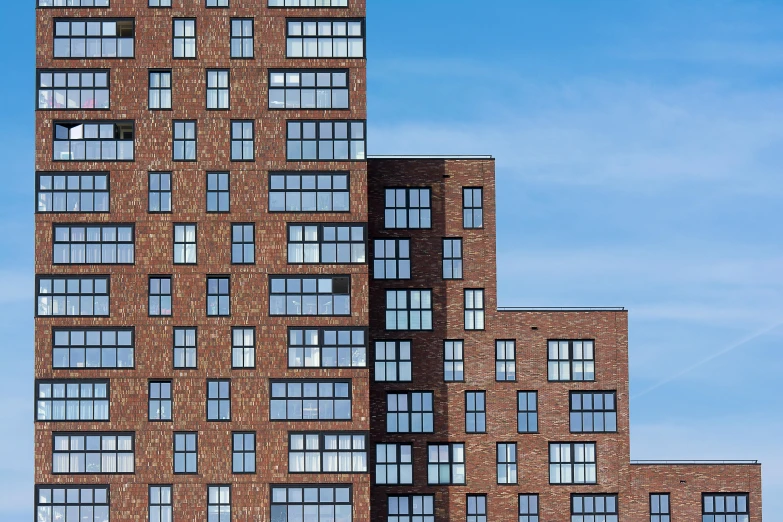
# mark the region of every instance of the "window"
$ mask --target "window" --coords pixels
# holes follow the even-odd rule
[[[61,522],[109,522],[109,486],[36,486],[35,504],[37,520],[44,521],[57,520]]]
[[[595,367],[594,340],[548,340],[548,381],[595,381]]]
[[[186,19],[173,19],[173,58],[196,58],[196,20],[191,18]]]
[[[149,73],[149,109],[153,110],[160,109],[172,109],[172,74],[170,70],[151,70]]]
[[[268,0],[268,6],[271,7],[347,7],[348,0]]]
[[[173,358],[174,362],[174,368],[196,368],[197,346],[197,332],[196,328],[182,327],[178,327],[173,330],[174,347],[173,345],[174,354]]]
[[[496,381],[516,381],[515,343],[515,340],[496,340]]]
[[[287,45],[286,58],[314,57],[323,58],[364,58],[364,35],[363,20],[359,19],[346,20],[332,19],[326,19],[308,20],[297,19],[287,21]]]
[[[256,457],[255,432],[234,432],[232,435],[232,469],[233,473],[246,473],[251,474],[256,472],[256,468],[255,461]]]
[[[484,391],[469,391],[465,393],[465,429],[466,433],[486,433],[486,395]]]
[[[158,173],[150,172],[149,177],[148,212],[172,212],[172,197],[171,172],[162,172]]]
[[[591,522],[600,520],[607,522],[618,522],[618,516],[617,495],[574,494],[571,494],[571,522]]]
[[[487,522],[487,499],[486,495],[473,495],[469,494],[467,497],[467,505],[466,522]]]
[[[444,340],[444,382],[460,382],[464,381],[464,344],[462,340]]]
[[[64,6],[73,7],[109,7],[109,0],[38,0],[38,7],[66,7]]]
[[[269,97],[268,108],[273,109],[349,109],[348,69],[323,70],[315,69],[308,69],[294,70],[269,70]]]
[[[350,211],[349,200],[349,173],[271,173],[269,180],[269,212],[346,212]]]
[[[171,276],[150,276],[149,281],[149,305],[148,310],[150,316],[171,316],[172,312],[172,287]]]
[[[308,276],[296,277],[270,276],[271,293],[270,298],[270,316],[333,316],[350,315],[351,311],[350,302],[350,276]]]
[[[410,244],[410,239],[375,239],[374,244],[373,255],[374,259],[373,268],[373,279],[410,279],[411,275]]]
[[[111,329],[103,328],[85,328],[77,329],[53,328],[53,368],[87,369],[92,368],[134,368],[134,328]]]
[[[109,173],[93,174],[86,174],[74,172],[67,172],[63,173],[37,173],[37,209],[38,213],[59,212],[109,212]]]
[[[303,519],[303,513],[306,513],[308,522],[352,522],[352,503],[350,486],[304,486],[272,486],[271,520],[275,522],[295,522]]]
[[[670,503],[670,495],[667,493],[663,493],[659,494],[650,494],[650,522],[670,522],[671,518]]]
[[[49,70],[39,71],[37,75],[38,83],[38,109],[110,109],[109,70],[83,70],[64,69],[62,70]]]
[[[462,239],[443,239],[443,279],[462,279],[463,275],[463,264]]]
[[[306,433],[289,433],[289,473],[364,473],[368,471],[367,462],[367,435],[356,433],[320,433],[306,432]]]
[[[229,5],[229,0],[206,0],[206,7],[228,7]]]
[[[179,474],[197,474],[197,440],[198,434],[195,432],[174,432],[174,473]]]
[[[412,378],[411,345],[411,341],[375,341],[375,351],[374,380],[377,382],[410,382]]]
[[[271,381],[270,420],[351,420],[351,382],[346,380],[341,381],[323,380],[297,380],[293,381]]]
[[[197,260],[197,233],[196,224],[174,224],[174,264],[196,264]]]
[[[518,433],[538,433],[537,397],[537,391],[518,391]]]
[[[76,277],[56,276],[37,276],[37,316],[109,316],[109,276]]]
[[[230,380],[207,380],[207,421],[227,421],[231,420],[231,397],[230,390],[231,384]]]
[[[365,329],[337,328],[288,328],[288,367],[293,368],[351,368],[367,366],[367,333]]]
[[[466,484],[464,445],[463,443],[450,443],[448,444],[428,444],[428,485],[439,484],[446,485],[453,484]]]
[[[463,228],[467,229],[483,227],[483,188],[463,188]]]
[[[55,19],[54,38],[54,58],[134,58],[134,21],[130,19],[110,19],[106,18],[84,19],[76,19],[63,18]]]
[[[207,276],[207,316],[226,316],[230,315],[230,278],[227,276]]]
[[[376,444],[375,475],[375,480],[377,485],[382,485],[413,484],[412,444],[403,444],[395,443],[393,444]]]
[[[79,122],[54,122],[53,161],[134,161],[134,122],[130,121],[120,122],[100,121],[91,123]]]
[[[596,484],[596,462],[595,443],[549,443],[549,452],[550,484]]]
[[[173,161],[196,161],[196,143],[197,129],[195,120],[175,120],[173,123]]]
[[[616,392],[570,392],[570,431],[576,433],[617,432],[617,415]]]
[[[53,264],[134,264],[134,225],[119,226],[111,225],[54,225]]]
[[[231,517],[230,490],[230,485],[222,485],[218,486],[208,485],[207,518],[208,522],[231,522]]]
[[[431,228],[431,188],[386,188],[385,193],[385,215],[384,228],[391,229],[409,228],[413,229]]]
[[[149,522],[172,522],[173,510],[172,493],[172,486],[157,486],[149,485]]]
[[[432,292],[428,290],[386,290],[386,330],[432,330]]]
[[[518,522],[539,522],[539,509],[538,494],[520,494],[518,503],[519,507],[519,515]]]
[[[737,494],[733,493],[727,494],[705,493],[702,498],[702,522],[716,522],[727,521],[749,522],[748,499],[748,494]]]
[[[254,121],[246,121],[232,120],[231,125],[231,161],[254,161]]]
[[[231,18],[230,46],[230,52],[231,58],[253,58],[254,54],[254,36],[253,19],[245,19]]]
[[[464,294],[465,302],[465,330],[484,330],[484,289],[466,289]]]
[[[171,0],[149,0],[148,5],[150,7],[171,7]]]
[[[387,406],[386,423],[387,433],[432,433],[434,421],[433,406],[433,392],[395,392],[387,394]]]
[[[388,511],[387,522],[435,522],[434,509],[434,495],[388,495]]]
[[[229,212],[230,208],[230,198],[229,173],[224,172],[220,173],[207,173],[206,208],[208,212]]]
[[[229,70],[223,69],[218,70],[207,70],[206,105],[207,109],[229,109],[229,96],[230,92],[229,83]]]
[[[236,327],[232,329],[232,368],[255,368],[255,328],[241,327]]]
[[[149,381],[149,408],[148,419],[151,421],[172,421],[172,385],[171,381]]]
[[[36,381],[36,421],[109,421],[109,380],[92,381],[70,380]]]
[[[324,121],[287,121],[287,157],[288,161],[339,160],[365,160],[365,147],[366,139],[365,122],[360,120],[344,121]]]
[[[517,452],[516,443],[497,443],[497,480],[498,484],[517,484]]]
[[[117,434],[108,434],[91,432],[89,436],[81,433],[54,433],[53,434],[54,445],[52,455],[53,459],[52,474],[101,474],[134,473],[134,440],[135,436],[131,433]]]
[[[366,248],[366,225],[310,224],[297,224],[288,224],[288,262],[294,264],[360,264],[366,262],[365,252]]]

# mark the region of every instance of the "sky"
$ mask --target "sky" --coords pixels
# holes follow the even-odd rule
[[[570,0],[481,2],[461,0],[368,0],[369,154],[490,154],[497,158],[499,299],[501,306],[623,306],[629,309],[632,459],[758,459],[763,463],[764,515],[783,512],[783,400],[776,384],[783,367],[783,247],[780,230],[783,184],[783,2],[775,0]],[[32,518],[33,347],[34,55],[34,0],[8,3],[0,20],[0,100],[0,156],[5,164],[0,209],[0,391],[3,407],[0,441],[0,520],[26,522]]]

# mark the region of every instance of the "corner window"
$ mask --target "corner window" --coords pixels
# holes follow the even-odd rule
[[[340,121],[287,121],[287,161],[365,161],[366,139],[366,126],[364,120]]]
[[[286,58],[305,58],[309,57],[326,58],[364,58],[364,21],[360,19],[335,19],[323,18],[310,20],[294,19],[288,19],[286,38],[287,44]]]
[[[617,415],[616,392],[570,392],[570,432],[575,433],[617,432]]]
[[[134,161],[134,122],[130,121],[116,122],[107,121],[87,122],[54,122],[53,161]]]
[[[349,109],[348,69],[327,70],[315,69],[303,69],[299,70],[281,69],[269,71],[269,97],[268,108],[273,109]]]
[[[81,19],[69,18],[54,19],[54,58],[134,58],[134,37],[135,25],[133,19],[118,19],[96,18]]]
[[[37,316],[109,316],[109,276],[78,277],[49,276],[37,276]]]
[[[36,186],[37,202],[37,212],[42,213],[59,212],[80,213],[98,213],[109,212],[109,173],[86,174],[75,172],[63,172],[61,173],[38,173]]]
[[[36,381],[36,421],[109,421],[109,380],[68,380],[46,380]]]
[[[68,109],[110,109],[109,70],[85,70],[61,69],[59,70],[43,70],[37,72],[38,86],[38,101],[37,108],[42,110],[51,109],[61,110]]]

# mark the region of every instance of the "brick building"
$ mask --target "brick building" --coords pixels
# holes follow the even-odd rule
[[[366,159],[365,1],[349,0],[37,0],[36,134],[35,507],[38,522],[207,521],[431,522],[436,519],[481,522],[519,517],[519,521],[670,520],[762,520],[759,465],[629,463],[627,313],[623,310],[503,310],[496,307],[494,165],[492,159]]]

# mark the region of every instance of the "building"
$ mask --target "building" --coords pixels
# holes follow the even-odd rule
[[[494,165],[490,158],[366,158],[365,1],[349,0],[37,0],[36,127],[35,509],[38,522],[297,521],[481,522],[519,517],[519,521],[697,520],[761,520],[760,465],[630,463],[628,411],[627,316],[625,310],[505,310],[496,308]]]

